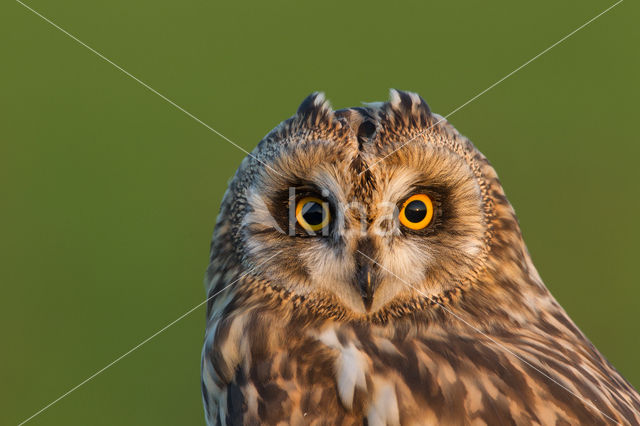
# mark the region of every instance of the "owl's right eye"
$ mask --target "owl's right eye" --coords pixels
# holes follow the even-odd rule
[[[327,202],[315,197],[306,197],[299,200],[296,206],[295,214],[297,223],[306,231],[314,233],[320,231],[328,225],[330,221],[330,210]]]

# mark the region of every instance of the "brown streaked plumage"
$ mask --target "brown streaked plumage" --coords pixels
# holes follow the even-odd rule
[[[390,425],[433,424],[640,424],[640,396],[583,335],[545,287],[528,254],[514,212],[490,163],[474,146],[414,93],[392,91],[390,101],[334,112],[321,94],[310,94],[294,115],[270,132],[240,166],[226,192],[216,224],[206,282],[209,297],[206,333],[202,359],[202,388],[208,424],[346,424]],[[298,194],[315,197],[330,207],[330,224],[313,236],[303,229],[290,207],[299,201]],[[426,194],[433,203],[434,217],[425,229],[412,230],[398,221],[398,211],[413,194]]]

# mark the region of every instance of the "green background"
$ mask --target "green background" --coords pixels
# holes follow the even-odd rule
[[[0,424],[17,424],[203,300],[203,275],[208,259],[208,244],[221,196],[243,153],[19,4],[10,0],[1,5],[0,131],[1,260],[0,271]],[[336,109],[387,98],[389,87],[417,91],[437,113],[445,115],[612,4],[608,1],[466,2],[247,2],[116,0],[94,2],[29,0],[32,7],[246,149],[251,150],[265,133],[293,113],[303,98],[313,90],[324,90]],[[640,387],[638,287],[639,181],[637,132],[640,64],[637,2],[626,1],[449,118],[495,165],[519,217],[532,257],[549,288],[592,341],[633,384]],[[201,307],[31,421],[32,425],[203,424],[199,383],[199,360],[205,312]]]

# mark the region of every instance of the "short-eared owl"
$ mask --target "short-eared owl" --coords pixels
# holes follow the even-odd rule
[[[390,425],[433,424],[639,424],[640,396],[578,329],[545,287],[529,256],[514,213],[495,172],[485,157],[416,94],[392,90],[389,102],[333,111],[322,94],[314,93],[303,101],[296,114],[273,129],[241,164],[225,195],[215,228],[206,283],[209,297],[206,334],[202,357],[202,389],[208,424],[346,424]]]

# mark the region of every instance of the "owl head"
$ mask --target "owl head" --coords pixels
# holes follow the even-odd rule
[[[418,309],[430,298],[454,297],[476,282],[487,268],[512,264],[513,270],[521,270],[526,254],[514,213],[506,199],[495,172],[481,153],[440,116],[432,113],[423,99],[414,93],[391,90],[389,101],[334,111],[321,93],[310,94],[302,103],[295,114],[272,130],[243,161],[229,185],[216,226],[211,254],[216,264],[239,264],[266,287],[318,307],[326,315],[365,319],[376,318]],[[220,268],[210,268],[209,279],[214,280]]]

